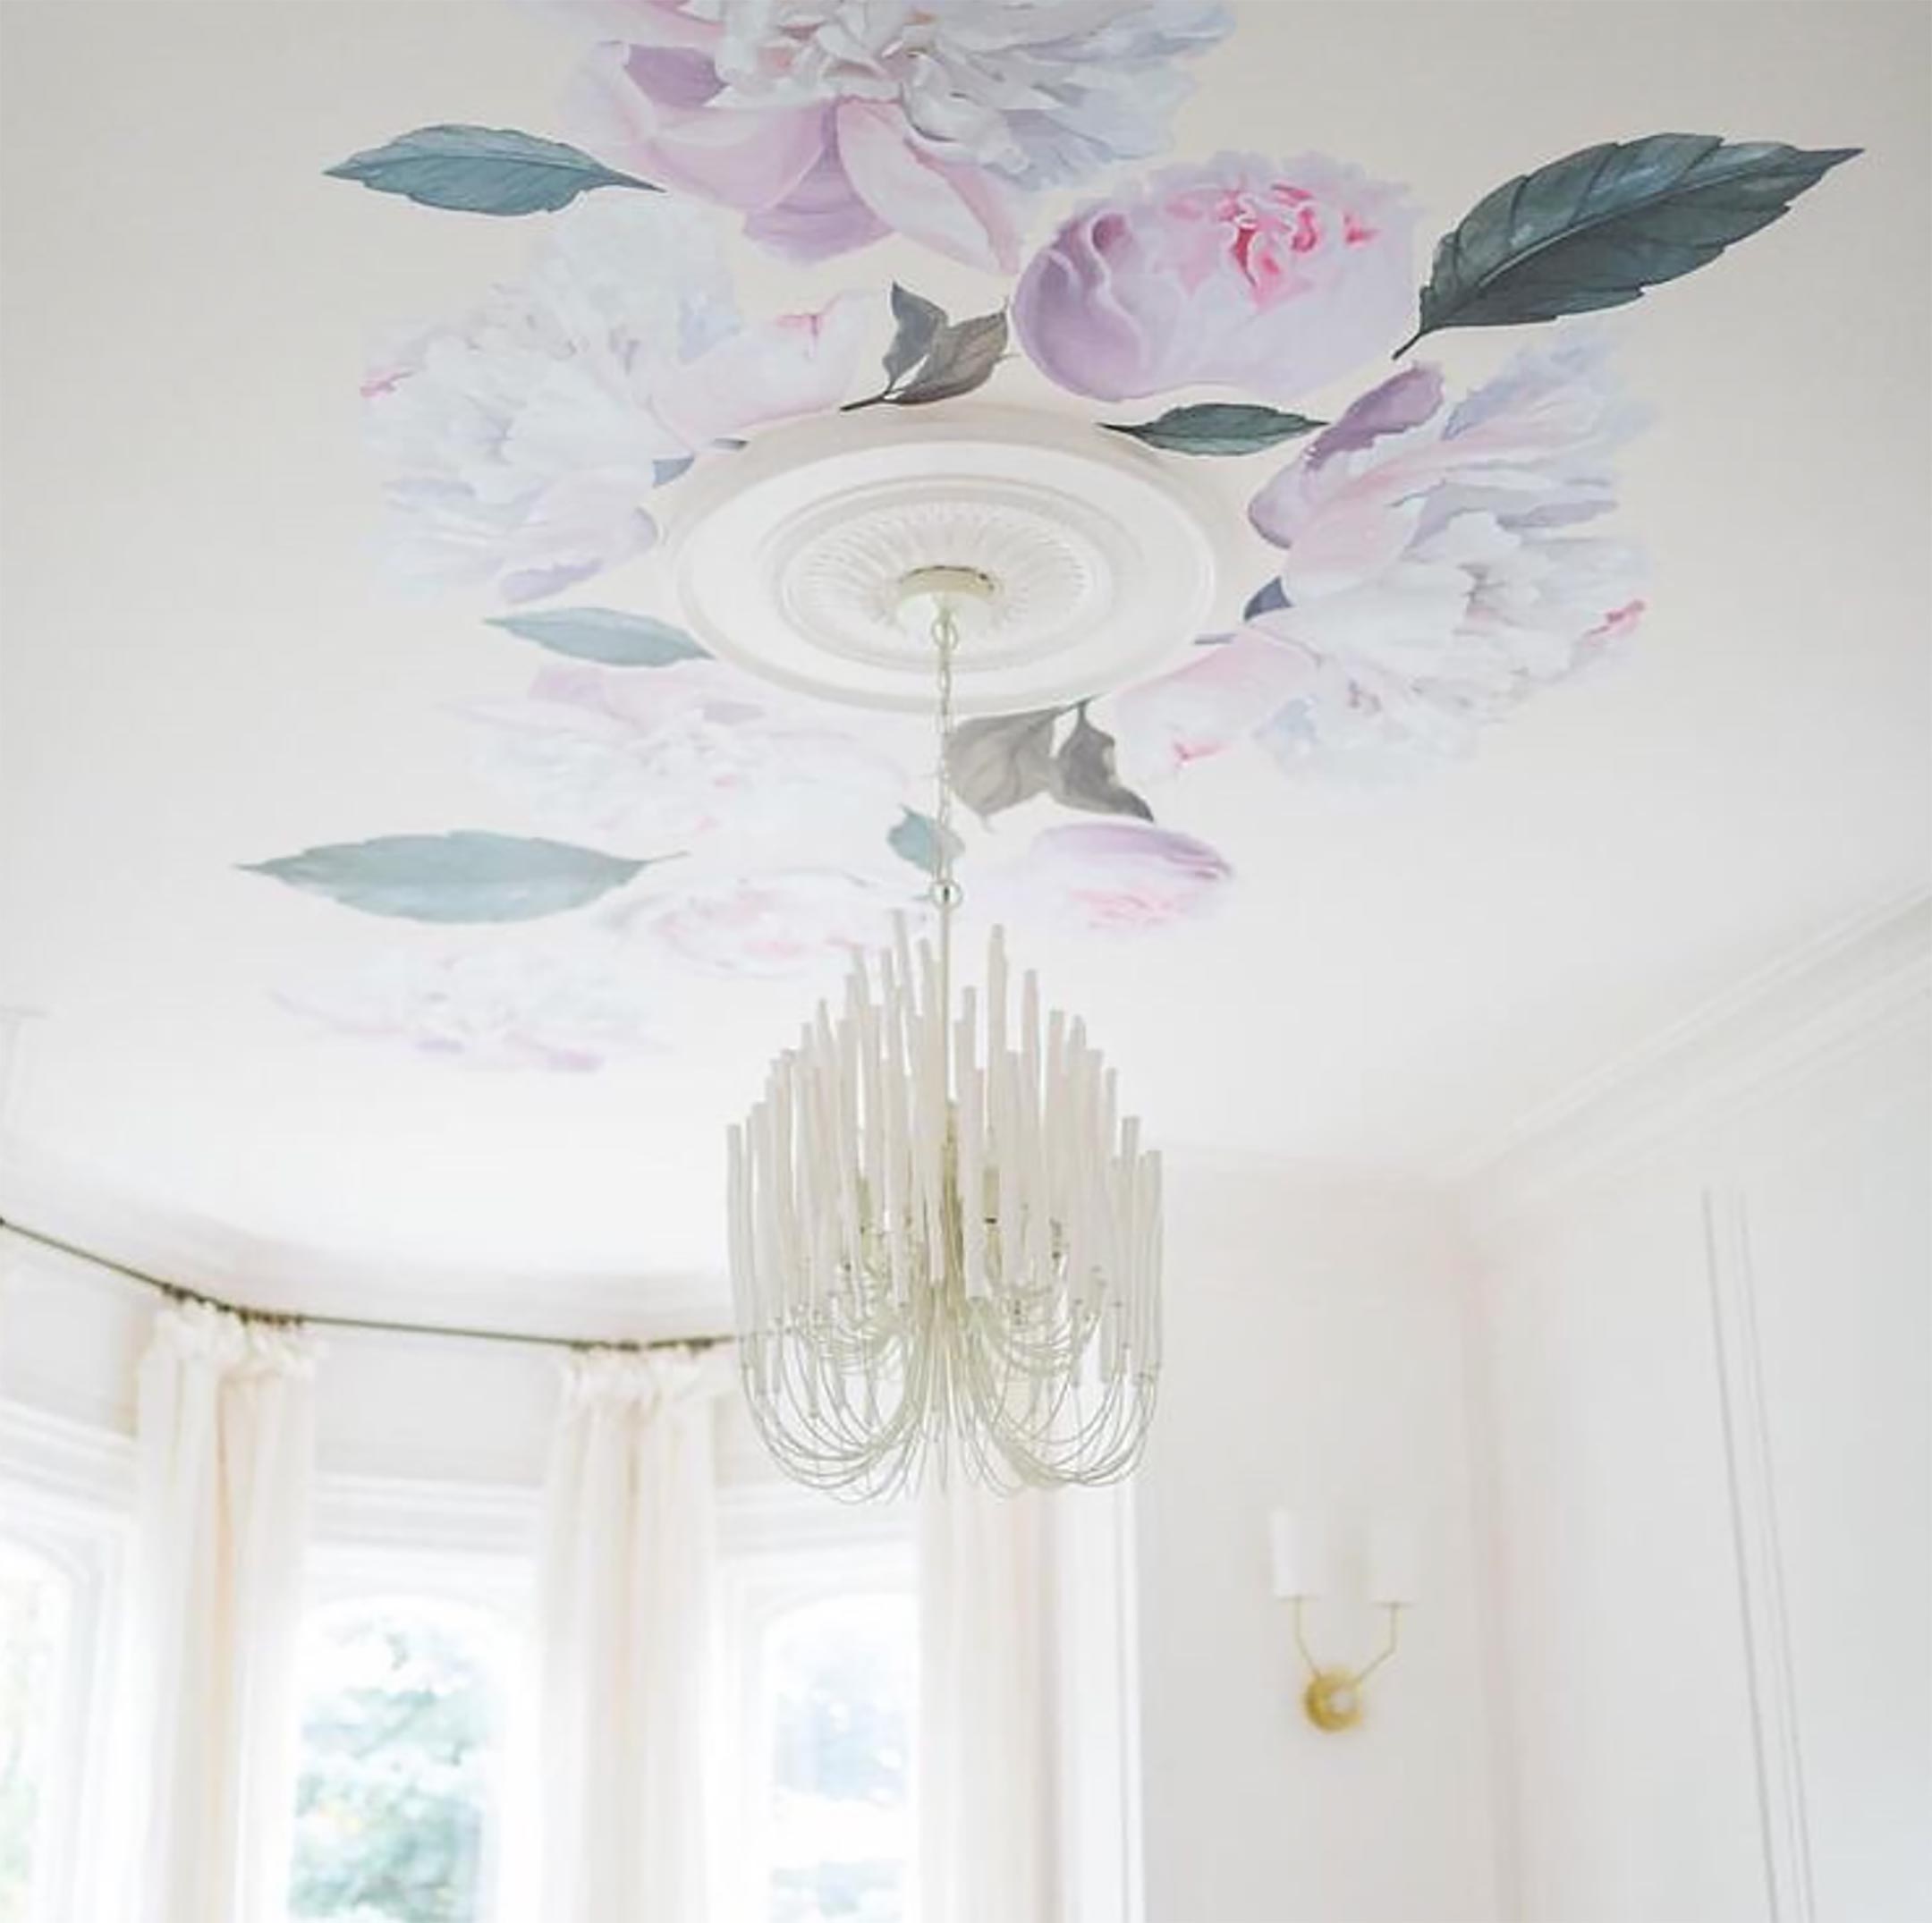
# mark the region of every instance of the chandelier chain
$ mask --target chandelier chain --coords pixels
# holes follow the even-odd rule
[[[962,894],[953,873],[952,845],[953,792],[948,760],[953,724],[954,663],[960,639],[958,624],[949,602],[941,599],[934,616],[930,631],[936,658],[935,853],[931,898],[944,912],[957,905]]]

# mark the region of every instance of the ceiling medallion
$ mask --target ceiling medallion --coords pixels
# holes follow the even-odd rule
[[[984,987],[954,987],[953,925],[962,892],[953,874],[948,754],[956,669],[969,635],[995,632],[1005,583],[971,561],[925,565],[873,589],[928,638],[939,734],[932,889],[937,941],[911,942],[902,916],[890,950],[855,961],[837,1015],[824,1004],[772,1068],[764,1097],[728,1137],[729,1236],[741,1371],[751,1412],[773,1456],[794,1479],[846,1496],[881,1497],[961,1472],[1001,1489],[1110,1482],[1137,1463],[1153,1411],[1160,1359],[1161,1169],[1080,1020],[1042,1011],[1037,978],[1027,970],[1012,1007],[1004,930],[991,933]]]
[[[1239,571],[1216,548],[1226,517],[1203,488],[1146,448],[1074,421],[1019,410],[967,405],[940,419],[893,412],[843,416],[772,430],[727,464],[692,477],[670,541],[683,624],[715,655],[816,695],[869,706],[925,709],[932,700],[931,641],[902,619],[897,584],[925,568],[970,567],[994,583],[987,597],[957,603],[956,707],[962,713],[1002,712],[1089,698],[1170,664],[1208,623],[1217,579],[1236,580]]]

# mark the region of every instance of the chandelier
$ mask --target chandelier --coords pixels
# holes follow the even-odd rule
[[[983,989],[954,987],[953,931],[962,893],[953,875],[949,756],[961,613],[996,596],[998,583],[976,568],[919,567],[899,582],[899,607],[928,614],[936,682],[937,768],[930,891],[937,938],[913,940],[901,915],[887,951],[855,960],[837,1014],[825,1004],[771,1068],[763,1097],[728,1134],[729,1232],[740,1368],[751,1415],[777,1464],[796,1480],[849,1497],[883,1497],[962,1472],[1000,1490],[1114,1481],[1136,1465],[1152,1414],[1160,1360],[1161,1173],[1158,1153],[1142,1148],[1139,1120],[1119,1115],[1116,1081],[1077,1019],[1042,1010],[1036,975],[1026,970],[1013,1008],[1004,931],[991,931]]]

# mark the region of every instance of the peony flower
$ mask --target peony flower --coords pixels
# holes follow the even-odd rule
[[[1641,614],[1636,556],[1625,546],[1578,529],[1614,505],[1606,458],[1636,423],[1604,369],[1602,344],[1590,338],[1520,354],[1501,375],[1453,408],[1445,408],[1440,372],[1424,365],[1407,369],[1364,396],[1254,499],[1250,520],[1283,553],[1275,605],[1185,667],[1122,695],[1112,715],[1124,778],[1150,781],[1253,733],[1284,766],[1328,761],[1362,768],[1413,752],[1467,753],[1479,731],[1538,690],[1587,669],[1632,631]]]
[[[470,710],[488,731],[483,765],[487,775],[531,806],[547,827],[568,838],[655,855],[722,832],[746,837],[766,849],[789,840],[824,854],[884,846],[915,771],[894,752],[905,733],[894,724],[798,697],[715,660],[691,660],[648,671],[608,671],[590,666],[548,666],[538,673],[526,699]]]
[[[571,100],[579,138],[614,165],[668,188],[738,209],[751,238],[796,259],[826,258],[895,232],[968,264],[1011,271],[1017,264],[1017,202],[1023,193],[1080,180],[1115,160],[1158,152],[1169,112],[1185,85],[1173,64],[1215,43],[1229,30],[1225,13],[1206,0],[535,0],[605,37],[579,74]]]
[[[626,919],[626,931],[640,932],[667,947],[685,963],[709,972],[735,976],[781,977],[809,971],[834,957],[875,949],[890,938],[892,915],[910,906],[905,892],[832,868],[798,869],[715,878],[691,886],[667,901],[642,903]]]
[[[620,1057],[660,1051],[664,1045],[657,1025],[662,993],[640,980],[618,945],[606,941],[598,950],[494,946],[434,951],[399,949],[378,956],[344,978],[314,982],[283,994],[284,1004],[342,1035],[401,1043],[420,1054],[480,1068],[589,1072]]]
[[[1233,871],[1215,849],[1192,837],[1140,822],[1106,821],[1060,826],[1042,831],[1021,859],[987,878],[985,893],[992,911],[1085,932],[1124,936],[1158,928],[1199,914],[1214,905]]]
[[[1029,262],[1013,297],[1013,324],[1026,352],[1049,378],[1072,392],[1113,402],[1199,384],[1232,386],[1276,401],[1296,397],[1391,346],[1408,329],[1412,304],[1411,214],[1402,191],[1317,154],[1275,164],[1256,156],[1223,155],[1205,165],[1167,169],[1130,191],[1082,209]]]
[[[364,386],[370,440],[394,472],[386,489],[390,563],[403,580],[436,586],[490,582],[512,603],[553,594],[650,548],[658,533],[646,498],[714,442],[772,419],[836,407],[853,381],[869,319],[867,300],[845,295],[820,313],[741,326],[720,258],[700,216],[662,197],[628,196],[588,202],[558,218],[526,284],[502,289],[465,321],[407,338],[377,361]]]

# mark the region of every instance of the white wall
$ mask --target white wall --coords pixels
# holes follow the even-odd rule
[[[1932,978],[1925,910],[1887,921],[1734,999],[1522,1143],[1478,1183],[1497,1593],[1509,1705],[1505,1809],[1515,1913],[1530,1923],[1896,1923],[1932,1915]]]
[[[1486,1923],[1496,1916],[1488,1743],[1473,1553],[1466,1361],[1467,1292],[1453,1218],[1409,1190],[1299,1183],[1275,1169],[1210,1175],[1182,1165],[1173,1173],[1167,1259],[1167,1353],[1158,1418],[1139,1488],[1148,1923]],[[1323,1735],[1304,1719],[1289,1612],[1270,1595],[1265,1525],[1274,1505],[1326,1511],[1335,1537],[1383,1512],[1412,1518],[1421,1536],[1422,1599],[1405,1616],[1402,1651],[1370,1687],[1368,1720],[1356,1732]],[[1311,1641],[1321,1656],[1360,1661],[1379,1640],[1381,1616],[1358,1599],[1339,1599],[1312,1615]]]

